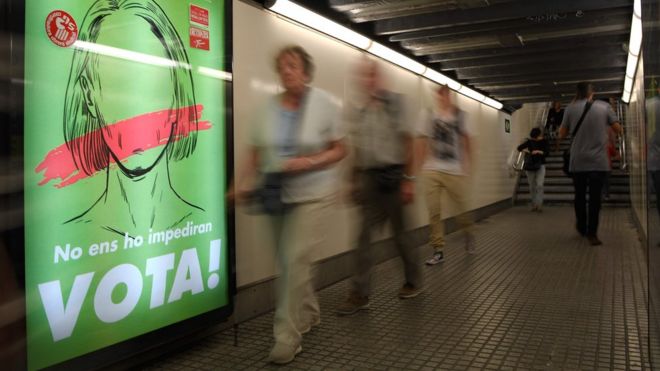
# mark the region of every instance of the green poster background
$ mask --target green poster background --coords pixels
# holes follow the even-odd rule
[[[102,91],[91,80],[87,98],[80,100],[80,107],[91,101],[107,121],[106,125],[135,116],[173,107],[175,98],[182,93],[173,88],[171,72],[178,68],[180,80],[190,70],[195,104],[204,106],[199,122],[210,121],[210,129],[198,131],[194,148],[183,158],[158,157],[164,146],[149,149],[128,159],[125,164],[141,169],[153,161],[158,164],[148,173],[133,178],[127,177],[116,164],[67,186],[58,188],[61,179],[54,179],[43,185],[44,173],[35,170],[50,151],[65,143],[64,126],[65,100],[75,47],[56,46],[48,37],[45,28],[46,18],[53,10],[62,10],[71,15],[80,29],[93,0],[27,0],[26,5],[25,74],[25,228],[28,364],[30,369],[47,367],[229,304],[227,237],[224,200],[225,168],[225,85],[215,72],[223,70],[224,52],[224,2],[220,0],[135,0],[104,3],[136,3],[148,10],[154,3],[160,7],[178,33],[189,61],[189,66],[163,67],[101,55],[96,71],[98,79],[104,84]],[[168,56],[142,18],[123,11],[115,17],[118,22],[101,25],[98,40],[120,49],[149,55],[162,54],[160,61]],[[69,336],[56,340],[46,314],[44,300],[58,301],[44,298],[39,285],[58,282],[61,289],[60,309],[76,312],[71,305],[75,278],[87,273],[93,273],[71,332]],[[110,318],[118,309],[96,297],[99,286],[107,272],[121,265],[141,274],[141,284],[134,281],[112,285],[111,300],[116,305],[127,299],[130,292],[140,294],[135,307],[126,315]],[[195,26],[210,32],[209,50],[191,48],[189,40],[190,21],[189,7],[191,3],[209,10],[209,26]],[[200,273],[185,265],[180,279],[184,283],[201,274],[202,291],[185,288],[180,298],[170,297],[183,251],[192,248],[198,257]],[[173,264],[165,269],[166,275],[162,305],[151,305],[155,277],[146,273],[147,259],[172,254]],[[211,231],[171,240],[167,243],[148,243],[149,230],[156,231],[185,227],[188,221],[198,225],[211,225]],[[221,239],[218,286],[210,284],[210,243]],[[90,246],[116,240],[117,250],[91,256]],[[145,242],[139,247],[124,249],[124,232],[133,237],[143,236]],[[61,252],[56,264],[56,245],[66,250],[66,243],[73,249],[80,246],[79,257],[75,252],[66,259]],[[130,133],[124,133],[124,142],[139,139],[144,130],[137,129]],[[172,98],[163,105],[163,96]],[[133,279],[123,273],[119,278]],[[82,214],[81,218],[65,223]],[[52,283],[47,289],[54,292]]]

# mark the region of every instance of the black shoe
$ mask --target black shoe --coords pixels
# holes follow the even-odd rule
[[[597,246],[602,245],[602,243],[596,235],[591,235],[587,236],[589,243],[593,246]]]
[[[579,236],[586,237],[587,234],[585,230],[583,230],[576,226],[576,231],[581,235]]]

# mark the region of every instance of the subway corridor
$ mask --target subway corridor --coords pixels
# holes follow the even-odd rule
[[[449,236],[445,263],[424,268],[426,291],[416,299],[400,300],[396,294],[401,284],[400,263],[398,258],[387,261],[373,270],[374,288],[369,310],[347,317],[336,317],[333,309],[347,296],[348,280],[343,281],[319,291],[323,322],[304,337],[302,353],[290,365],[278,367],[267,364],[268,351],[272,345],[272,312],[240,324],[238,335],[238,347],[234,347],[234,331],[230,328],[149,365],[146,369],[220,369],[235,370],[264,368],[318,370],[324,369],[361,370],[397,369],[402,370],[650,370],[648,351],[647,276],[645,255],[627,207],[603,208],[600,235],[604,246],[592,247],[574,231],[572,208],[567,206],[546,207],[542,214],[530,213],[526,207],[515,207],[481,221],[475,229],[478,246],[477,255],[469,255],[462,249],[460,232]],[[422,246],[423,256],[430,254],[430,247]]]

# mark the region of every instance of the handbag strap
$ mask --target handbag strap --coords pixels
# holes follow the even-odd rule
[[[300,148],[302,140],[303,132],[303,123],[305,122],[311,89],[310,87],[306,87],[301,100],[298,112],[296,126],[296,146],[298,147],[296,150],[296,155],[300,157]]]
[[[593,102],[587,101],[583,112],[576,126],[571,135],[573,139],[574,140],[580,128],[587,113],[591,107]]]
[[[303,130],[303,125],[307,111],[308,104],[312,89],[310,87],[306,87],[304,92],[301,98],[297,113],[295,117],[295,128],[294,139],[296,147],[296,154],[299,155],[300,145],[302,140]]]

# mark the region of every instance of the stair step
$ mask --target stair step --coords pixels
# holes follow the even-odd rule
[[[548,155],[550,156],[546,156],[546,163],[550,163],[548,162],[555,163],[555,162],[562,163],[563,161],[563,156],[561,155]],[[613,164],[617,164],[621,162],[618,160],[612,160]]]
[[[544,182],[545,186],[560,185],[568,185],[572,187],[573,184],[572,179],[564,176],[565,177],[546,177]],[[610,186],[629,186],[629,181],[628,177],[614,177],[614,176],[610,178]],[[522,176],[520,180],[519,186],[528,185],[528,180],[526,176]]]
[[[553,203],[572,203],[574,199],[573,194],[548,194],[543,196],[544,202]],[[608,200],[602,199],[603,204],[630,204],[630,199],[629,195],[625,194],[612,194]],[[531,196],[528,194],[522,194],[517,196],[517,201],[522,202],[527,202],[531,201]]]
[[[548,194],[555,193],[574,193],[574,187],[571,185],[550,185],[552,186],[544,185],[544,193]],[[630,194],[629,186],[610,185],[610,194]],[[528,185],[521,185],[519,189],[518,194],[529,193],[530,189]]]
[[[557,169],[549,168],[551,169],[546,169],[546,179],[552,177],[563,177],[567,178],[567,177],[561,169]],[[617,169],[611,173],[611,178],[623,178],[628,179],[628,174],[619,170],[620,169]],[[524,176],[520,178],[522,179]]]

